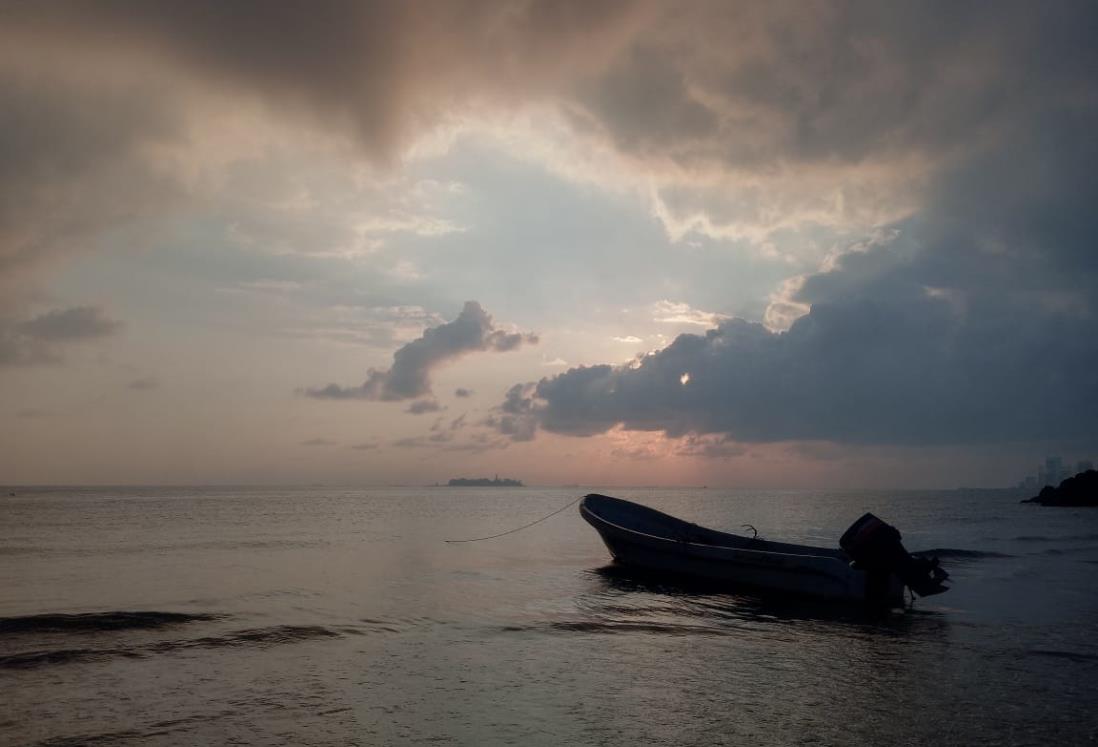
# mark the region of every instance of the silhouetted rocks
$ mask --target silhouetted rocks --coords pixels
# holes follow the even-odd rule
[[[1021,502],[1026,503],[1037,503],[1044,506],[1068,506],[1072,507],[1087,506],[1098,506],[1098,470],[1088,470],[1062,481],[1058,487],[1045,486],[1037,496]]]

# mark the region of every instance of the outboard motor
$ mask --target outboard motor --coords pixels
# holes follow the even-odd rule
[[[939,567],[939,559],[911,556],[902,545],[900,532],[871,513],[866,513],[843,534],[839,543],[841,547],[853,560],[852,566],[868,573],[867,591],[871,597],[883,595],[887,586],[889,574],[894,573],[915,593],[922,597],[941,593],[949,589],[943,582],[949,578],[948,572]]]

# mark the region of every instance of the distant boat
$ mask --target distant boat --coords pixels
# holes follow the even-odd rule
[[[494,479],[484,478],[453,478],[448,481],[448,487],[524,487],[521,480],[506,478],[500,479],[497,474]]]
[[[616,563],[651,571],[681,575],[709,582],[833,600],[866,601],[889,606],[903,606],[905,586],[922,597],[944,592],[948,574],[938,566],[938,560],[909,555],[900,542],[899,532],[871,514],[863,515],[843,536],[838,549],[783,543],[707,529],[635,503],[598,494],[588,494],[580,504],[580,513],[599,533]]]

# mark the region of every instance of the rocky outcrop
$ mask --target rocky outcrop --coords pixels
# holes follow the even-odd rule
[[[1038,495],[1022,502],[1027,503],[1035,503],[1046,506],[1098,506],[1098,470],[1088,470],[1062,481],[1058,487],[1045,486]]]

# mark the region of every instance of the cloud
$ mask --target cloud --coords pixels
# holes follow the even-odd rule
[[[393,446],[404,449],[429,448],[437,447],[448,443],[452,441],[454,437],[452,433],[445,431],[439,431],[427,435],[397,439],[392,442]]]
[[[314,447],[324,447],[336,445],[336,442],[322,437],[314,438],[300,442],[300,445]]]
[[[15,297],[24,272],[90,248],[120,225],[137,225],[179,198],[177,179],[158,170],[153,152],[166,142],[185,147],[189,133],[183,125],[191,98],[265,102],[278,117],[352,135],[377,162],[395,163],[408,144],[445,122],[465,122],[546,106],[571,127],[564,138],[610,151],[615,170],[568,162],[568,148],[544,156],[558,171],[641,187],[672,239],[701,234],[728,242],[745,241],[795,272],[775,294],[762,326],[695,309],[671,285],[654,319],[706,328],[628,366],[580,366],[523,389],[496,424],[510,438],[532,438],[536,428],[585,436],[615,427],[731,438],[737,442],[802,438],[855,442],[928,443],[1095,436],[1095,211],[1095,5],[1060,2],[1037,13],[1029,2],[955,4],[947,14],[932,5],[697,2],[681,7],[659,2],[461,4],[400,2],[278,8],[256,2],[108,2],[5,5],[0,26],[0,153],[8,167],[0,181],[0,278]],[[402,401],[431,396],[431,371],[464,353],[507,347],[476,317],[468,337],[453,327],[463,316],[401,347],[387,371],[371,371],[362,386],[309,389],[314,397]],[[0,364],[48,362],[77,339],[25,327],[7,299],[0,304]],[[398,213],[366,229],[431,234],[460,226]],[[819,269],[779,242],[840,249]],[[401,257],[388,271],[409,278],[419,266]]]
[[[681,335],[667,348],[645,357],[636,367],[595,366],[574,368],[556,377],[542,379],[525,398],[504,402],[511,419],[498,425],[501,433],[528,439],[536,427],[562,434],[590,436],[615,428],[664,431],[670,436],[718,433],[740,442],[819,439],[851,443],[933,444],[1015,440],[1098,439],[1098,424],[1087,414],[1098,411],[1098,385],[1088,373],[1098,362],[1092,341],[1098,333],[1094,321],[1063,314],[1040,321],[1016,310],[983,311],[977,319],[959,317],[946,301],[923,294],[890,301],[871,299],[817,304],[785,333],[773,333],[761,325],[734,319],[703,335]]]
[[[15,49],[9,69],[53,77],[43,86],[23,75],[21,88],[2,97],[49,95],[41,116],[15,117],[20,133],[0,140],[18,145],[48,138],[76,168],[34,170],[48,175],[49,195],[73,181],[72,195],[91,195],[95,208],[77,215],[134,213],[133,202],[98,198],[84,188],[84,177],[123,186],[107,173],[116,165],[129,169],[142,145],[170,138],[183,143],[182,118],[161,92],[174,90],[191,99],[262,101],[280,117],[352,136],[377,162],[396,163],[407,146],[442,127],[549,108],[569,127],[578,152],[612,150],[615,173],[592,175],[646,186],[655,213],[676,239],[694,231],[720,238],[746,238],[769,252],[776,233],[815,227],[864,229],[909,215],[918,207],[927,177],[986,144],[1008,137],[1016,121],[1090,94],[1096,54],[1091,37],[1095,9],[1088,3],[1063,3],[1037,14],[1029,3],[961,4],[946,15],[927,5],[893,6],[705,1],[674,8],[658,0],[576,3],[482,1],[473,5],[398,1],[283,8],[276,12],[257,0],[233,3],[151,1],[143,3],[14,3],[3,9],[2,39]],[[444,219],[423,221],[396,214],[369,230],[436,233],[456,228]],[[100,87],[136,71],[147,89],[100,107]],[[125,187],[132,200],[156,192]],[[49,147],[27,149],[47,159]]]
[[[413,134],[422,120],[436,120],[452,105],[474,92],[502,102],[521,90],[551,90],[558,81],[611,55],[615,38],[626,38],[632,26],[625,22],[635,10],[631,3],[511,4],[488,2],[463,7],[418,1],[288,7],[273,13],[265,2],[240,2],[228,8],[214,0],[197,0],[183,9],[171,2],[154,0],[138,5],[108,2],[94,10],[81,6],[10,6],[3,14],[9,34],[29,36],[140,61],[147,66],[173,68],[228,93],[247,91],[306,120],[317,119],[354,133],[373,156],[387,160]]]
[[[396,401],[419,398],[431,395],[430,375],[434,369],[469,353],[490,351],[505,352],[517,349],[523,344],[537,344],[538,337],[531,333],[509,332],[496,328],[492,319],[476,301],[468,301],[455,320],[427,329],[421,337],[408,343],[395,352],[393,365],[386,371],[371,369],[364,384],[356,387],[343,387],[336,384],[305,390],[307,396],[322,399],[361,399],[379,401]]]
[[[454,431],[458,429],[451,429],[419,436],[402,438],[392,442],[392,446],[403,449],[440,449],[446,451],[480,453],[496,449],[504,449],[509,445],[509,441],[490,433],[480,432],[468,434],[464,439],[459,440]]]
[[[4,292],[0,309],[25,295],[24,284],[28,275],[41,270],[46,262],[96,247],[98,234],[138,215],[150,216],[178,197],[178,185],[155,166],[152,149],[177,135],[171,103],[154,91],[111,84],[109,76],[96,80],[73,80],[49,65],[33,66],[37,55],[16,44],[11,53],[25,52],[18,64],[11,63],[9,54],[0,54],[0,98],[5,113],[0,119],[0,153],[6,166],[0,178],[0,287]]]
[[[1080,444],[1086,451],[1098,444],[1098,318],[1098,256],[1092,247],[1098,221],[1090,203],[1098,160],[1098,147],[1090,133],[1098,126],[1098,103],[1082,99],[1039,114],[1033,122],[1020,122],[1009,139],[957,164],[934,180],[934,199],[918,214],[837,255],[822,271],[805,275],[788,287],[785,301],[806,311],[781,332],[741,319],[725,320],[703,334],[682,334],[663,349],[626,366],[602,365],[581,367],[510,390],[500,409],[516,420],[496,428],[527,437],[536,428],[577,436],[600,434],[617,427],[682,437],[710,434],[738,443],[805,440],[858,444],[914,445],[1042,442]]]
[[[158,165],[157,150],[178,135],[175,104],[162,92],[137,82],[127,86],[91,72],[94,66],[68,66],[5,28],[0,34],[0,159],[5,164],[0,173],[0,366],[57,363],[63,359],[62,348],[73,343],[113,334],[122,326],[93,307],[60,308],[26,321],[27,312],[40,302],[42,276],[71,258],[104,248],[104,236],[112,230],[160,215],[180,198],[181,186]],[[124,238],[138,243],[137,230]]]
[[[747,447],[734,441],[726,435],[708,436],[702,436],[691,434],[682,439],[675,450],[675,455],[719,459],[726,459],[741,456],[748,452]]]
[[[628,336],[615,336],[611,338],[613,341],[628,344],[636,344],[642,342],[642,338],[630,335]]]
[[[102,310],[95,307],[82,306],[51,310],[27,320],[6,319],[0,316],[0,365],[27,365],[59,362],[61,358],[60,350],[65,346],[114,334],[123,327],[122,322],[112,319]]]
[[[638,461],[658,461],[673,457],[684,457],[717,460],[730,460],[744,455],[749,452],[748,446],[737,443],[727,436],[719,434],[702,435],[690,434],[677,438],[669,438],[661,434],[632,431],[616,426],[605,433],[600,443],[609,447],[609,452],[613,457]]]
[[[158,378],[154,376],[146,376],[132,380],[127,384],[127,388],[138,391],[146,391],[155,389],[159,387],[160,383]]]
[[[460,387],[454,390],[454,396],[460,398],[469,398],[474,394],[473,390],[464,387]]]
[[[445,409],[437,400],[428,398],[414,401],[405,410],[405,412],[416,415],[441,411]]]
[[[672,344],[629,365],[580,366],[509,393],[495,427],[528,438],[536,428],[580,437],[618,428],[706,440],[688,448],[787,440],[914,445],[1041,442],[1098,444],[1098,285],[1097,218],[1092,206],[1098,162],[1098,101],[1089,69],[1098,63],[1098,48],[1086,41],[1096,13],[1082,4],[1065,4],[1046,16],[1008,2],[993,15],[975,4],[949,19],[925,9],[861,8],[849,13],[823,3],[802,19],[788,16],[781,39],[767,31],[771,10],[747,14],[726,45],[747,50],[723,65],[706,36],[722,24],[695,25],[700,34],[694,53],[665,60],[683,74],[665,73],[649,92],[635,90],[603,114],[620,148],[651,158],[668,157],[685,170],[711,168],[763,174],[770,167],[813,178],[830,168],[838,179],[865,164],[894,171],[905,157],[920,162],[920,184],[898,218],[870,227],[829,253],[818,269],[787,279],[774,295],[763,324],[701,313],[681,302],[663,301],[654,308],[655,319],[713,327],[703,334],[681,334]],[[661,102],[672,119],[690,116],[694,102],[723,113],[717,126],[700,114],[693,121],[693,139],[678,136],[685,124],[634,118],[635,112]],[[652,70],[649,60],[623,58],[621,76]],[[718,62],[705,71],[694,64],[703,57]],[[732,111],[744,117],[735,123],[723,118]]]
[[[63,342],[105,336],[112,334],[121,328],[122,324],[107,317],[102,310],[94,307],[73,307],[67,309],[50,311],[20,324],[16,327],[17,333],[29,338],[46,342]]]
[[[727,315],[690,308],[689,304],[672,302],[667,300],[663,300],[653,305],[653,321],[660,323],[684,324],[708,327],[716,326],[720,321],[729,318]]]
[[[481,423],[515,441],[528,441],[534,438],[537,428],[537,412],[533,397],[536,390],[532,384],[516,384],[507,391],[504,402],[498,408],[501,413],[499,416],[491,415]]]
[[[915,445],[1032,442],[1098,444],[1098,345],[1098,260],[1092,246],[1098,223],[1089,201],[1098,164],[1098,148],[1090,134],[1098,119],[1092,101],[1066,103],[1066,111],[1043,113],[1034,127],[1021,127],[1003,147],[994,147],[942,174],[935,183],[935,199],[917,216],[895,224],[882,238],[839,255],[824,271],[806,275],[790,290],[788,300],[809,310],[782,332],[739,319],[725,320],[703,334],[682,334],[667,347],[628,366],[601,365],[576,368],[509,391],[501,409],[523,423],[509,422],[500,432],[529,434],[534,428],[584,437],[614,429],[661,431],[672,437],[712,434],[731,443],[812,440],[846,443]]]
[[[331,295],[340,296],[339,289],[327,287],[320,292],[328,296],[313,300],[323,307],[310,318],[295,318],[284,334],[295,338],[324,339],[343,344],[364,346],[376,348],[389,348],[419,337],[425,327],[438,325],[444,323],[444,318],[417,306],[402,306],[384,307],[358,306],[347,303],[331,304]],[[272,292],[266,288],[263,293]]]

